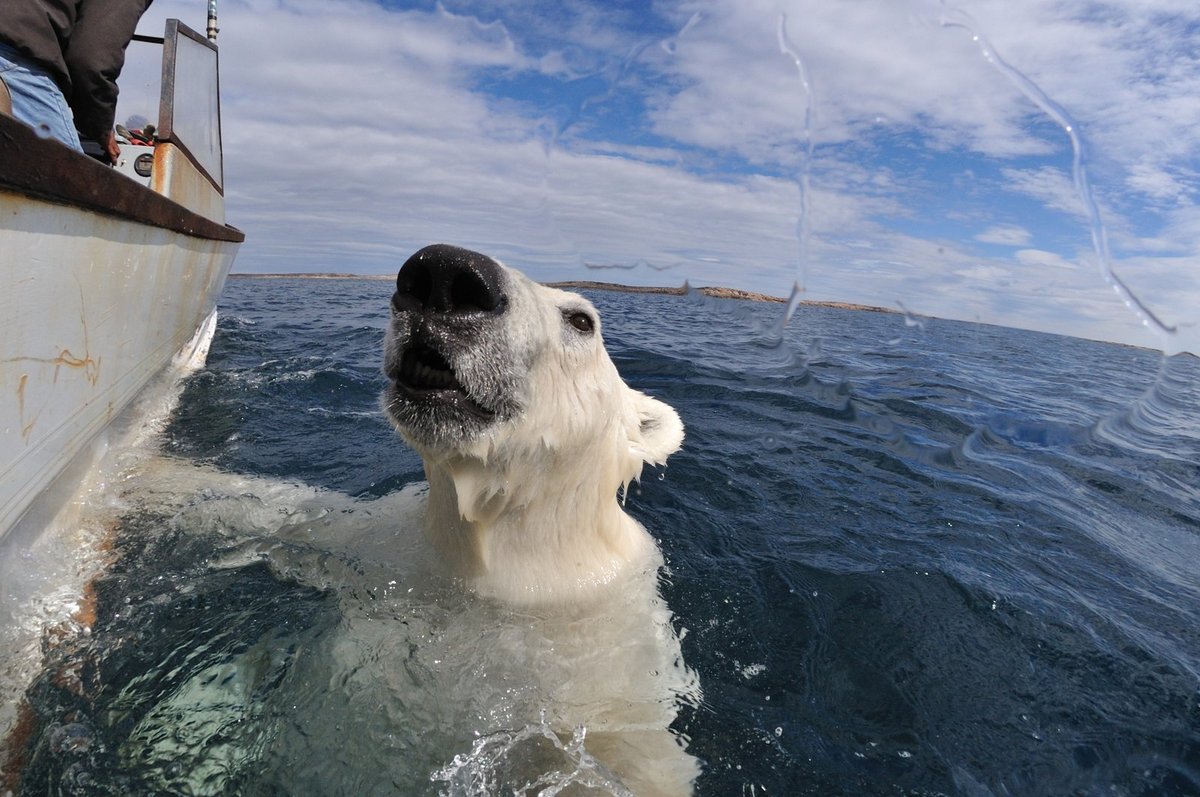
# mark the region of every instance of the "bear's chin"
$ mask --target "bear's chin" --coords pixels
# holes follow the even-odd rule
[[[457,387],[434,388],[417,387],[393,380],[384,394],[383,409],[394,427],[410,442],[424,447],[466,443],[478,437],[497,421],[497,413],[481,405],[470,397],[466,391]]]
[[[476,398],[468,374],[460,378],[459,369],[454,366],[456,350],[463,345],[451,333],[431,334],[429,329],[440,325],[429,320],[407,335],[407,340],[393,349],[387,369],[389,386],[384,396],[383,408],[394,426],[410,441],[432,446],[469,442],[499,420],[502,413]]]

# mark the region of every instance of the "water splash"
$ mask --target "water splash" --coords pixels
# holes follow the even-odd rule
[[[704,15],[700,12],[695,12],[680,30],[677,34],[661,41],[660,46],[664,52],[670,55],[677,55],[678,42],[694,27],[704,19]]]
[[[1143,325],[1160,334],[1163,350],[1169,354],[1178,328],[1166,324],[1146,305],[1135,294],[1113,269],[1106,228],[1101,218],[1098,204],[1088,178],[1085,147],[1077,125],[1065,109],[1050,97],[1033,81],[1002,58],[986,38],[976,30],[973,18],[965,11],[955,8],[946,8],[944,1],[939,23],[942,27],[962,29],[969,35],[986,61],[1015,86],[1018,90],[1056,123],[1068,135],[1073,153],[1072,168],[1074,187],[1087,212],[1089,232],[1101,277],[1136,315]]]
[[[515,731],[503,731],[486,735],[476,740],[470,753],[456,755],[453,760],[430,776],[430,781],[448,785],[440,794],[444,797],[483,797],[496,794],[535,794],[541,797],[556,797],[569,788],[571,793],[600,794],[615,797],[634,797],[632,793],[585,750],[586,728],[576,727],[570,740],[565,743],[551,730],[543,714],[540,721]]]
[[[796,47],[789,38],[787,31],[787,13],[781,13],[778,27],[778,43],[781,53],[789,58],[795,66],[800,83],[804,90],[801,161],[797,170],[796,179],[800,194],[796,230],[798,248],[796,268],[796,278],[786,309],[779,326],[786,326],[799,304],[801,294],[806,290],[809,240],[810,236],[810,178],[814,149],[813,129],[814,111],[814,95],[807,68]]]
[[[921,332],[925,331],[926,325],[928,318],[922,316],[912,311],[897,299],[896,303],[903,315],[905,327],[909,329],[915,329]],[[885,341],[887,346],[897,346],[902,344],[906,338],[902,335],[898,335]]]
[[[801,303],[805,290],[801,281],[797,279],[793,284],[783,312],[774,328],[767,334],[768,339],[777,345],[782,341],[784,329],[790,321]],[[803,268],[802,264],[797,268]]]

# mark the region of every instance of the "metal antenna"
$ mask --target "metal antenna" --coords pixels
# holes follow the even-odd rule
[[[212,42],[216,43],[217,35],[219,30],[217,26],[217,0],[208,0],[207,29],[207,38]]]

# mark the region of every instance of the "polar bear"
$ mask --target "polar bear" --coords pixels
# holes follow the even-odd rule
[[[669,731],[680,695],[699,696],[695,676],[683,664],[678,640],[656,587],[662,556],[646,529],[623,510],[621,497],[646,463],[661,464],[683,443],[683,425],[673,408],[625,385],[604,348],[597,309],[581,296],[540,285],[486,255],[440,243],[419,250],[399,270],[384,347],[384,370],[389,382],[381,402],[389,420],[423,460],[429,488],[423,527],[440,566],[480,595],[546,618],[559,611],[560,627],[541,634],[567,664],[551,710],[562,734],[578,724],[588,728],[588,748],[638,795],[689,794],[699,766]]]

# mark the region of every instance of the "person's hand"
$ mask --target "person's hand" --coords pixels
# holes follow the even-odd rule
[[[99,143],[110,164],[115,165],[120,157],[120,149],[114,133],[111,130],[103,135]]]

